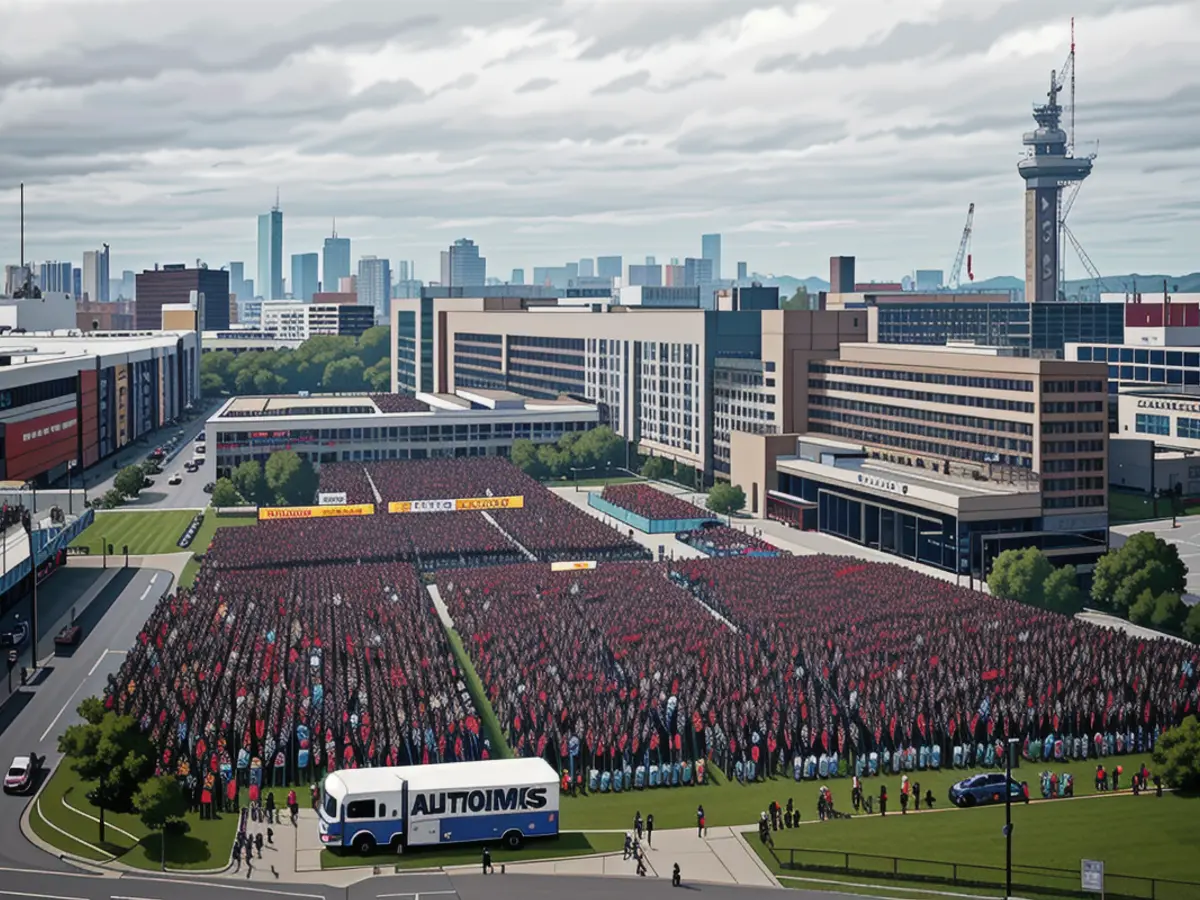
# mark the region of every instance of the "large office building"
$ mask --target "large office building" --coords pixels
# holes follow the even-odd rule
[[[746,490],[749,510],[946,570],[981,577],[999,552],[1010,547],[1038,546],[1057,562],[1087,564],[1106,549],[1108,437],[1103,369],[1091,364],[1008,355],[997,348],[939,348],[843,343],[835,359],[808,362],[806,428],[793,434],[735,434],[732,441],[732,479]]]
[[[599,256],[596,260],[596,275],[601,278],[620,279],[623,274],[623,257],[619,256]]]
[[[486,258],[479,255],[479,249],[473,241],[464,238],[456,240],[447,250],[441,252],[441,284],[445,287],[466,287],[481,286],[486,283]]]
[[[324,303],[297,301],[264,301],[261,305],[259,322],[260,330],[287,341],[303,341],[315,335],[336,335],[357,337],[375,324],[375,312],[372,306],[349,303]]]
[[[322,463],[333,462],[508,455],[515,440],[526,439],[540,444],[556,442],[566,434],[590,430],[600,421],[597,406],[565,398],[540,402],[505,391],[461,390],[455,393],[421,394],[411,398],[392,395],[334,395],[243,397],[232,398],[208,421],[208,433],[214,436],[217,473],[225,476],[242,463],[251,460],[265,461],[273,451],[293,450],[319,468]]]
[[[367,255],[359,260],[358,273],[355,283],[359,303],[371,307],[374,311],[376,321],[381,323],[387,320],[390,298],[391,277],[389,260]]]
[[[291,258],[291,289],[292,299],[305,302],[311,301],[315,293],[319,290],[318,269],[319,258],[317,253],[308,253],[304,254],[293,254]]]
[[[721,280],[721,234],[707,234],[702,236],[702,258],[709,260],[711,265],[711,280]]]
[[[70,463],[82,468],[92,466],[170,422],[199,400],[199,341],[196,332],[154,332],[144,333],[66,335],[30,333],[0,335],[0,480],[31,481],[41,486],[64,476]]]
[[[268,212],[258,216],[257,251],[258,259],[257,286],[264,300],[284,300],[283,245],[283,214],[277,199],[275,206]]]
[[[626,285],[633,286],[658,287],[662,286],[662,266],[655,264],[638,265],[630,264]]]
[[[325,238],[322,255],[321,288],[327,292],[338,291],[341,279],[351,277],[351,242],[349,238],[339,237],[335,228],[330,237]]]
[[[223,269],[191,268],[178,264],[145,271],[136,276],[135,327],[139,330],[152,330],[162,328],[163,305],[191,304],[193,293],[203,294],[204,301],[201,307],[203,311],[202,330],[228,329],[229,323],[229,272]]]
[[[100,251],[86,251],[83,256],[82,275],[82,297],[87,300],[98,302],[108,302],[110,298],[109,273],[110,262],[109,247],[106,243]]]
[[[74,295],[72,279],[72,264],[68,262],[49,261],[40,264],[38,284],[43,292],[65,293]]]

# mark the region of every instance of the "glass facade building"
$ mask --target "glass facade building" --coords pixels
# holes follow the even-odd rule
[[[878,327],[877,340],[881,343],[916,344],[944,344],[948,342],[968,342],[1033,351],[1062,353],[1067,342],[1121,343],[1124,339],[1124,306],[1116,303],[1016,303],[1001,301],[980,301],[959,303],[913,302],[880,303],[875,306]]]

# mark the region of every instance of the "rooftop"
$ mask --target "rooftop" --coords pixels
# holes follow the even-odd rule
[[[543,413],[576,411],[586,413],[598,413],[595,405],[565,397],[554,400],[536,400],[506,391],[460,390],[456,393],[422,393],[412,396],[397,394],[334,394],[247,396],[230,398],[210,421],[280,418],[312,419],[339,416],[387,417],[393,419],[485,411]]]

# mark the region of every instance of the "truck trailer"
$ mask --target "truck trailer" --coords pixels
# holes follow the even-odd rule
[[[399,767],[387,767],[338,770],[325,777],[319,812],[319,834],[323,847],[349,848],[366,855],[383,846],[402,853],[406,848],[468,842],[500,842],[509,849],[521,848],[526,838],[555,836],[559,827],[559,783],[554,769],[540,757]]]

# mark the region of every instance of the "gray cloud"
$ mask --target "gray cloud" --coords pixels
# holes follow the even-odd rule
[[[685,155],[740,154],[752,154],[783,150],[800,150],[844,139],[848,135],[845,127],[839,123],[827,123],[802,121],[758,129],[707,129],[685,133],[671,145],[680,153]]]
[[[595,89],[591,92],[596,95],[625,93],[646,86],[650,80],[650,71],[643,69],[615,79]]]
[[[516,89],[516,93],[532,93],[542,91],[550,88],[558,83],[555,79],[540,77],[529,80]]]

